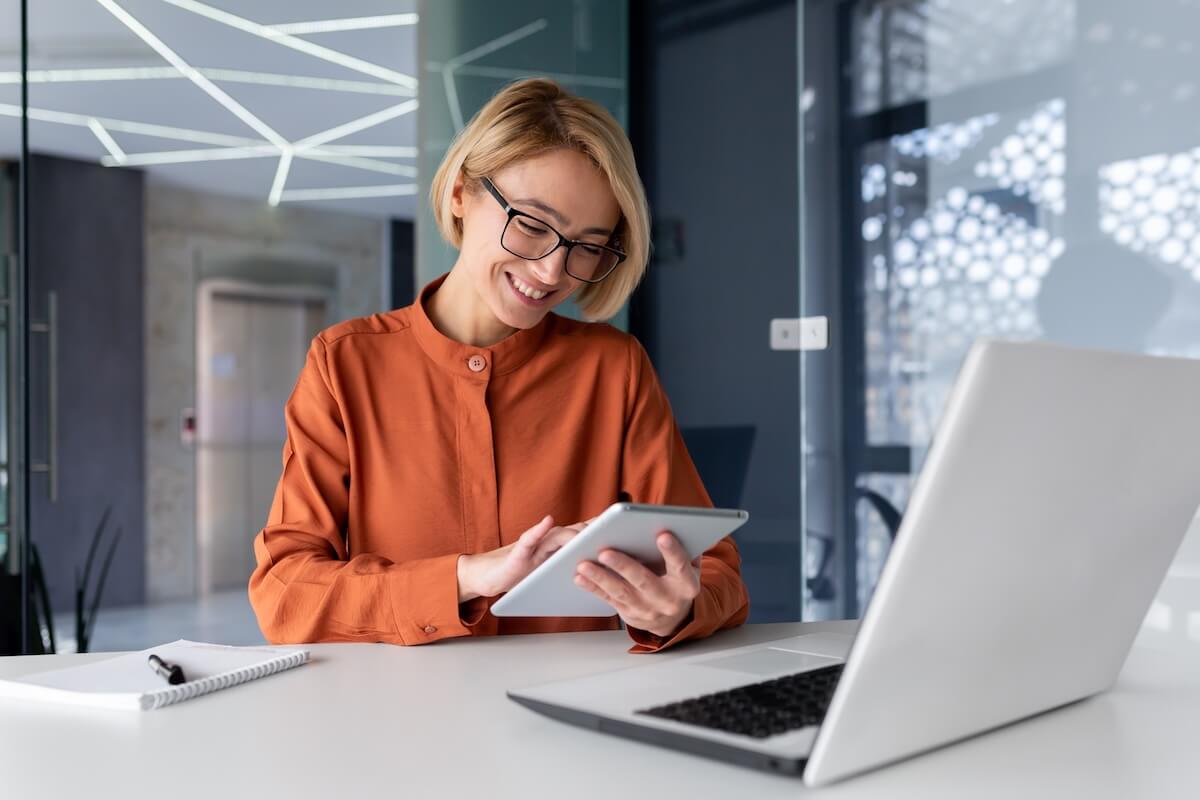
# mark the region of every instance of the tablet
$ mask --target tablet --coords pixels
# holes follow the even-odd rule
[[[690,559],[694,559],[747,521],[750,515],[743,510],[622,503],[614,503],[577,535],[536,568],[490,608],[494,616],[608,617],[616,613],[609,604],[574,584],[577,565],[584,560],[595,560],[601,551],[609,548],[621,551],[639,560],[656,572],[663,571],[664,562],[655,542],[658,532],[669,530],[679,539]]]

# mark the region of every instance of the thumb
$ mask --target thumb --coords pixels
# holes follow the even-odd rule
[[[551,515],[547,515],[535,525],[520,536],[515,550],[519,551],[522,556],[526,557],[534,551],[539,543],[554,526],[554,521]]]

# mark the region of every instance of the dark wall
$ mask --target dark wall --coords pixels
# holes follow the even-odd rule
[[[414,221],[394,219],[390,221],[391,271],[391,308],[398,308],[410,305],[415,299],[416,292],[420,287],[416,287],[415,232]]]
[[[644,79],[650,86],[634,94],[634,107],[642,112],[632,128],[656,223],[656,255],[632,316],[635,333],[647,344],[681,427],[753,426],[755,437],[741,502],[752,518],[737,536],[750,595],[753,622],[800,619],[800,587],[799,354],[770,351],[768,335],[771,318],[799,316],[799,213],[796,6],[791,1],[644,5],[633,17],[631,88]]]
[[[139,604],[144,601],[145,535],[144,520],[143,173],[47,156],[34,156],[30,162],[30,321],[46,322],[48,292],[58,295],[57,364],[51,364],[46,334],[30,335],[31,459],[34,463],[47,460],[50,428],[48,387],[51,379],[58,380],[58,501],[48,499],[48,474],[31,475],[30,537],[42,556],[53,607],[58,611],[73,608],[74,574],[83,567],[93,532],[107,506],[113,506],[110,528],[121,527],[122,536],[107,582],[103,605]]]

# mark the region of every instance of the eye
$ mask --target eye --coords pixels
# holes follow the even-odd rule
[[[548,229],[527,218],[520,217],[516,217],[515,222],[522,233],[533,236],[539,236],[549,233]]]
[[[586,255],[593,257],[598,257],[604,252],[599,246],[585,245],[580,245],[579,247]]]

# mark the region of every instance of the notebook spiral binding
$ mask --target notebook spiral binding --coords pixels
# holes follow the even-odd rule
[[[153,692],[142,696],[141,703],[143,710],[151,710],[190,699],[299,666],[307,661],[309,657],[308,651],[301,651],[282,656],[254,667],[236,670],[192,681]]]

